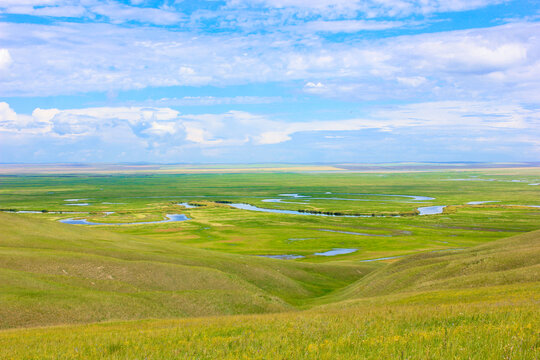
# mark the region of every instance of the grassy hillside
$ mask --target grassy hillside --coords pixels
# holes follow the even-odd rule
[[[439,290],[473,288],[536,282],[540,280],[540,231],[533,231],[471,248],[448,251],[432,252],[408,256],[385,267],[371,273],[352,285],[326,298],[327,301],[386,295],[399,293],[422,292]]]
[[[339,294],[349,300],[304,311],[261,315],[244,315],[177,320],[157,320],[32,329],[9,330],[0,332],[0,358],[53,359],[97,359],[101,358],[122,359],[174,359],[179,358],[218,359],[315,359],[369,359],[392,358],[423,359],[535,359],[539,357],[540,287],[537,268],[539,262],[538,247],[540,232],[536,231],[453,254],[428,254],[411,256],[374,272]]]
[[[323,295],[358,279],[370,270],[370,265],[320,265],[282,261],[250,256],[231,255],[190,248],[174,242],[162,242],[141,237],[124,235],[87,227],[79,227],[17,215],[0,213],[0,312],[0,328],[101,321],[115,319],[198,316],[227,314],[271,312],[289,310],[311,298]]]

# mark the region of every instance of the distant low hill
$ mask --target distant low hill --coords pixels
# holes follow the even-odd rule
[[[405,162],[383,163],[313,163],[305,164],[283,163],[196,164],[162,164],[140,163],[66,163],[34,164],[8,163],[0,164],[0,176],[45,174],[68,175],[75,175],[86,174],[96,176],[107,174],[195,174],[220,173],[293,172],[364,172],[368,173],[375,172],[414,172],[447,170],[452,171],[475,170],[493,170],[518,169],[533,171],[536,175],[540,166],[540,162],[457,162]]]

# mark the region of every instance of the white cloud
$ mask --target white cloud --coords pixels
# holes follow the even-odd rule
[[[163,7],[159,8],[132,6],[127,5],[114,1],[83,0],[5,0],[0,2],[0,13],[20,14],[39,16],[63,17],[92,19],[98,16],[103,16],[109,19],[113,23],[121,23],[133,21],[143,23],[161,25],[165,25],[178,24],[184,17],[181,13],[174,10]],[[133,2],[133,5],[140,5],[141,1]]]
[[[313,82],[309,82],[305,84],[305,88],[322,88],[325,86],[320,82],[315,83]]]
[[[516,104],[502,104],[498,102],[445,101],[411,104],[374,110],[363,118],[341,119],[330,121],[286,121],[241,111],[233,111],[217,114],[181,114],[169,108],[141,107],[110,107],[75,109],[35,109],[31,115],[18,114],[6,103],[0,103],[0,158],[4,161],[164,161],[172,162],[193,161],[247,161],[256,159],[275,162],[278,158],[299,161],[297,154],[317,154],[324,149],[332,152],[334,161],[346,157],[352,161],[362,154],[369,154],[372,146],[380,147],[380,141],[391,146],[380,153],[382,157],[371,158],[381,161],[390,156],[406,160],[407,155],[422,150],[409,141],[425,141],[428,146],[437,146],[432,159],[455,160],[454,154],[468,153],[467,159],[479,159],[472,151],[493,152],[500,154],[512,154],[509,159],[523,159],[525,150],[527,160],[540,155],[539,137],[540,121],[540,110]],[[401,137],[406,150],[396,147],[391,143]],[[382,140],[370,140],[374,135],[381,134]],[[42,152],[34,151],[38,146]],[[309,155],[306,160],[315,158]]]
[[[207,85],[222,86],[250,83],[304,81],[304,91],[323,96],[372,99],[426,96],[468,98],[473,94],[481,99],[504,94],[512,100],[513,92],[531,97],[540,82],[540,44],[530,35],[540,31],[540,23],[516,23],[490,28],[396,37],[376,40],[360,40],[343,43],[334,43],[321,38],[291,38],[290,34],[222,35],[194,35],[155,28],[129,28],[103,24],[70,24],[48,25],[2,23],[0,27],[0,41],[11,45],[2,52],[5,59],[18,59],[10,64],[9,77],[0,78],[0,96],[27,95],[50,95],[92,91],[110,91],[160,86],[194,86]],[[7,64],[11,60],[3,60],[1,64]]]
[[[495,39],[480,38],[476,36],[464,36],[447,38],[444,42],[439,39],[428,40],[419,44],[416,48],[417,52],[422,55],[426,61],[431,61],[448,70],[454,67],[459,71],[470,71],[491,72],[495,70],[507,68],[525,61],[527,57],[527,43],[511,42],[500,43]]]
[[[511,129],[534,129],[540,122],[540,109],[531,109],[518,104],[506,104],[495,101],[486,102],[472,101],[438,101],[405,105],[387,110],[381,110],[371,113],[374,119],[390,119],[397,123],[408,123],[413,126],[434,127],[453,129],[500,129],[504,128]]]
[[[23,114],[18,114],[10,107],[8,103],[4,102],[0,102],[0,131],[15,132],[38,133],[42,133],[46,124],[42,123],[39,118],[35,118],[31,116]]]
[[[337,20],[333,21],[317,20],[305,23],[305,25],[301,26],[304,31],[326,32],[333,33],[353,33],[365,30],[372,31],[379,30],[383,30],[402,27],[406,25],[406,23],[398,21],[384,21],[362,20]]]
[[[6,69],[11,65],[13,61],[11,57],[10,53],[8,49],[0,49],[0,70],[4,70]]]
[[[60,110],[56,109],[43,109],[37,108],[32,112],[32,116],[37,122],[42,123],[50,123],[53,118],[60,113]]]
[[[396,80],[401,83],[409,86],[416,87],[417,87],[423,84],[427,81],[425,77],[420,76],[416,76],[414,77],[397,77]]]
[[[8,103],[4,102],[0,102],[0,121],[3,122],[12,122],[17,120],[17,116],[16,112],[12,109],[11,108]]]
[[[404,17],[413,14],[429,14],[452,11],[460,11],[480,8],[493,4],[504,2],[506,0],[465,0],[461,1],[433,0],[428,1],[422,0],[319,0],[315,1],[299,0],[227,0],[225,6],[218,6],[216,11],[201,10],[194,12],[191,21],[196,21],[202,18],[210,18],[225,26],[262,27],[281,22],[285,19],[311,18],[315,15],[327,19],[345,18],[349,19],[358,16],[370,18],[381,16],[386,17]],[[133,21],[161,25],[178,25],[179,21],[185,18],[182,2],[166,2],[158,7],[140,7],[147,2],[140,0],[134,0],[128,5],[118,1],[77,0],[5,0],[0,3],[0,12],[32,15],[37,16],[80,17],[93,18],[97,16],[105,16],[113,22],[126,22]],[[390,24],[380,25],[366,22],[362,24],[333,24],[328,26],[333,28],[340,27],[345,31],[349,31],[353,28],[375,30],[380,27],[385,28]]]
[[[0,13],[17,14],[22,14],[36,16],[69,17],[80,17],[86,15],[86,9],[76,0],[4,0],[0,2]]]
[[[197,127],[193,127],[189,125],[185,127],[186,135],[186,140],[195,143],[203,145],[220,145],[223,141],[220,139],[212,139],[212,134],[205,130]]]
[[[113,23],[121,23],[129,21],[135,21],[143,23],[147,23],[161,25],[165,25],[178,24],[183,17],[180,13],[163,9],[156,8],[129,6],[117,3],[110,2],[104,3],[97,2],[97,4],[88,8],[92,13],[108,17]]]
[[[329,121],[315,121],[291,122],[270,119],[265,116],[239,111],[231,111],[220,114],[181,114],[177,111],[169,108],[131,107],[105,107],[61,110],[57,109],[35,109],[31,116],[16,114],[7,103],[0,103],[0,132],[41,133],[54,137],[79,137],[97,136],[116,128],[128,129],[133,135],[142,139],[157,140],[165,136],[172,136],[175,140],[207,147],[224,147],[246,145],[264,145],[282,143],[291,140],[294,134],[305,133],[349,132],[370,129],[392,131],[402,128],[465,129],[473,130],[484,129],[534,129],[540,126],[540,110],[531,110],[517,104],[502,104],[494,102],[452,101],[411,104],[382,110],[374,111],[365,118],[341,119]],[[171,145],[165,141],[163,146]]]
[[[291,139],[290,135],[294,133],[295,132],[284,130],[286,131],[270,131],[264,132],[257,136],[256,139],[257,144],[264,145],[271,144],[275,144],[285,142],[291,140]]]
[[[115,119],[126,120],[128,123],[133,124],[143,121],[158,120],[168,120],[175,119],[178,115],[178,111],[167,108],[155,108],[133,107],[96,107],[94,108],[73,109],[60,111],[61,115],[73,122],[77,122],[80,117],[91,118],[98,121],[101,119]]]
[[[77,18],[82,17],[88,15],[88,12],[86,8],[80,5],[70,5],[60,4],[56,5],[52,2],[46,5],[53,5],[51,6],[44,6],[36,7],[36,5],[23,5],[25,4],[14,5],[7,7],[2,11],[2,5],[7,6],[0,3],[0,12],[8,13],[13,14],[20,14],[36,16],[65,17]]]
[[[151,134],[155,134],[160,136],[167,135],[172,135],[178,132],[178,125],[177,123],[172,121],[168,122],[162,122],[154,121],[150,123],[150,127],[144,132]]]
[[[3,0],[0,4],[0,8],[8,8],[14,6],[49,6],[58,4],[66,2],[67,1],[61,0]]]
[[[229,7],[234,8],[242,6],[247,7],[264,7],[282,9],[295,9],[300,13],[319,14],[323,13],[329,16],[339,16],[360,13],[364,14],[369,17],[382,16],[406,16],[412,14],[428,14],[440,12],[470,10],[504,2],[506,0],[456,0],[452,1],[444,0],[431,0],[429,1],[417,0],[320,0],[316,1],[304,0],[228,0]]]
[[[82,6],[71,6],[68,5],[64,6],[51,6],[38,8],[34,8],[30,10],[22,11],[22,13],[37,16],[64,17],[68,17],[75,18],[82,17],[87,15],[87,10]],[[13,8],[11,12],[13,14]]]

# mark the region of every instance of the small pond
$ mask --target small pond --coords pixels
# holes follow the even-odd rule
[[[187,209],[193,208],[197,208],[198,207],[194,205],[190,205],[190,204],[186,202],[181,202],[183,203],[179,203],[176,205],[182,206]]]
[[[420,207],[416,209],[419,211],[419,215],[428,215],[441,214],[446,206],[447,205],[444,205],[440,206],[434,206]]]
[[[166,214],[167,219],[159,221],[140,222],[122,223],[103,223],[91,222],[85,219],[71,219],[73,218],[59,220],[60,222],[68,224],[77,225],[106,225],[111,226],[132,225],[155,224],[173,222],[190,220],[185,215],[181,214]]]
[[[325,252],[315,253],[312,255],[319,256],[334,256],[347,254],[352,253],[358,251],[358,249],[334,249]],[[299,255],[284,254],[282,255],[256,255],[258,256],[276,259],[289,260],[296,259],[305,258],[305,256]]]
[[[314,255],[319,256],[333,256],[347,254],[352,253],[358,251],[358,249],[334,249],[329,251],[318,253],[314,253]]]

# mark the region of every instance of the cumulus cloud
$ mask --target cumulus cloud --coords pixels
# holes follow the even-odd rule
[[[374,111],[364,118],[340,119],[329,121],[311,121],[295,122],[271,119],[265,116],[241,111],[230,111],[219,114],[182,114],[175,110],[168,108],[136,107],[103,107],[61,110],[57,109],[35,109],[31,115],[18,114],[6,103],[0,103],[0,132],[46,131],[49,136],[66,137],[97,136],[106,128],[127,127],[136,137],[147,138],[174,135],[188,143],[194,143],[204,146],[227,146],[248,144],[259,145],[276,144],[291,140],[294,134],[309,132],[348,132],[368,129],[389,130],[414,127],[488,129],[522,129],[533,128],[540,125],[540,110],[532,110],[516,104],[502,104],[490,102],[472,102],[445,101],[404,105],[384,110]]]
[[[143,159],[160,159],[174,162],[194,154],[202,161],[225,155],[236,161],[249,161],[257,152],[262,160],[278,149],[296,149],[285,151],[284,158],[291,160],[291,152],[304,151],[308,153],[325,149],[353,155],[365,148],[370,141],[358,139],[359,134],[384,134],[388,138],[404,136],[408,139],[418,134],[439,139],[454,155],[459,149],[451,146],[467,143],[466,148],[497,149],[507,152],[511,149],[527,149],[528,156],[539,155],[540,148],[537,140],[540,135],[540,108],[496,102],[458,101],[438,101],[395,106],[371,111],[365,117],[328,120],[294,121],[241,111],[230,111],[214,114],[183,114],[174,109],[163,107],[95,107],[76,109],[35,109],[30,115],[16,113],[6,102],[0,102],[0,160],[5,161],[26,161],[39,160],[41,155],[48,160],[60,158],[73,161],[75,154],[80,161],[135,161]],[[40,154],[18,159],[17,156],[37,147],[41,149]],[[303,138],[317,141],[305,143]]]
[[[12,110],[9,104],[4,102],[0,102],[0,121],[3,122],[11,122],[16,121],[17,117],[17,115],[13,109]]]

